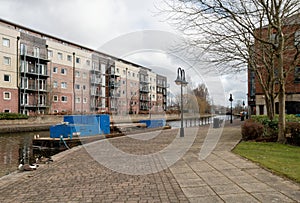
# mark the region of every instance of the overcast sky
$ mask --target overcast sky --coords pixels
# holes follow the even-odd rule
[[[161,5],[161,0],[1,0],[0,11],[1,18],[33,29],[48,34],[94,49],[98,49],[106,43],[114,40],[129,33],[147,30],[157,30],[170,32],[180,34],[168,24],[162,16],[157,14],[156,8]],[[171,60],[170,57],[163,53],[159,53],[139,52],[139,53],[126,56],[126,59],[145,66],[152,67],[154,71],[162,74],[166,73],[172,78],[168,78],[168,82],[173,86],[173,81],[175,78],[178,65],[173,63],[177,60]],[[222,76],[220,79],[224,87],[224,95],[229,95],[231,92],[236,100],[246,100],[247,87],[245,74],[238,75]],[[196,80],[200,77],[205,77],[205,74],[198,77],[194,77],[194,73],[190,73],[189,78]],[[169,67],[165,70],[160,67]],[[214,91],[211,87],[210,91]],[[169,72],[172,72],[171,77]],[[193,83],[198,83],[194,80]],[[229,106],[229,103],[224,104]]]

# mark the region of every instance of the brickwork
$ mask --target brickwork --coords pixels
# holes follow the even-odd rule
[[[18,91],[17,89],[1,88],[0,89],[0,112],[4,112],[7,111],[13,113],[17,113],[18,111]],[[10,97],[9,99],[4,97],[6,97],[6,95],[9,95]]]

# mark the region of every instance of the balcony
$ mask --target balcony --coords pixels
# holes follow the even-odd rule
[[[149,88],[140,88],[140,92],[149,93]]]
[[[102,82],[101,78],[91,78],[91,84],[101,84]]]
[[[47,58],[46,50],[45,53],[38,53],[31,50],[27,50],[21,49],[20,53],[21,59],[23,59],[27,58],[32,60],[37,61],[44,63],[49,62],[49,60]]]
[[[145,102],[150,101],[149,98],[150,97],[140,97],[140,101],[147,101]]]
[[[94,96],[104,97],[101,91],[95,91],[91,90],[91,95]]]
[[[46,87],[40,88],[38,85],[34,84],[28,84],[30,85],[22,86],[21,85],[21,89],[24,90],[38,92],[38,91],[41,92],[47,92],[47,88]]]
[[[119,98],[120,97],[120,93],[112,93],[111,91],[110,96],[110,97]]]
[[[23,75],[27,74],[25,75],[28,75],[43,77],[50,77],[47,73],[47,66],[41,65],[38,67],[39,66],[29,65],[28,68],[21,68],[21,74]]]
[[[110,86],[113,90],[115,88],[119,88],[120,86],[120,82],[110,81],[109,87]]]

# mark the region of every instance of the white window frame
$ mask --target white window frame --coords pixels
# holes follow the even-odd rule
[[[80,77],[80,71],[76,71],[75,74],[76,77]]]
[[[11,65],[11,57],[3,56],[3,64],[6,65]]]
[[[77,103],[81,103],[81,98],[80,97],[76,97],[75,102]]]
[[[4,74],[3,77],[3,81],[6,82],[11,82],[11,75],[7,74]],[[9,76],[8,77],[9,80],[7,81],[5,80],[5,76]]]
[[[58,102],[58,95],[53,95],[53,102]],[[55,100],[55,98],[56,98],[56,99]]]
[[[4,109],[3,112],[6,113],[11,113],[11,110],[9,109]]]
[[[72,56],[71,55],[67,55],[67,61],[71,61],[70,62],[72,61]]]
[[[58,82],[57,81],[53,81],[53,88],[57,88],[58,86]]]
[[[47,52],[48,58],[52,58],[53,56],[53,51],[52,50],[48,50]]]
[[[66,75],[67,73],[67,69],[65,68],[61,68],[61,73],[62,75]]]
[[[57,53],[57,57],[59,60],[63,60],[63,53],[59,52]]]
[[[3,99],[6,100],[11,100],[11,92],[3,92]],[[6,96],[8,93],[8,98],[6,98]]]
[[[66,89],[67,87],[67,82],[61,82],[61,88]]]
[[[53,69],[52,73],[53,72],[54,73],[58,73],[58,67],[54,66]]]
[[[3,37],[2,40],[2,45],[5,47],[10,47],[10,39],[6,38]]]
[[[68,102],[68,97],[66,96],[61,96],[61,102],[65,103]],[[64,100],[65,97],[66,100]]]

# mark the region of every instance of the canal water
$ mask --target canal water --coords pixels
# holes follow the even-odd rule
[[[44,131],[40,132],[32,132],[16,133],[0,134],[0,177],[7,175],[15,171],[16,171],[21,159],[24,159],[25,164],[33,161],[36,150],[37,149],[33,150],[32,142],[34,135],[38,135],[37,134],[41,137],[49,137],[49,131]],[[43,152],[39,153],[42,154]]]

